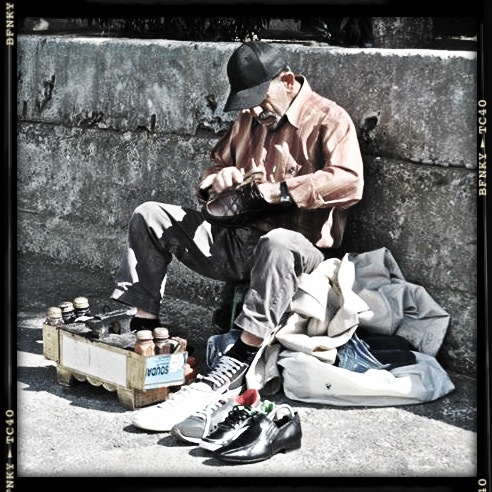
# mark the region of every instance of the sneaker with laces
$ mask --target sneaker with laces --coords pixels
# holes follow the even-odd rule
[[[253,406],[260,402],[260,396],[258,390],[254,389],[248,389],[239,395],[239,390],[232,390],[222,395],[220,399],[199,410],[181,422],[173,426],[170,433],[182,441],[194,443],[200,443],[201,439],[215,431],[218,425],[225,420],[234,405],[248,405]]]
[[[227,445],[236,439],[247,429],[251,422],[254,415],[259,414],[270,414],[276,406],[276,404],[268,400],[261,402],[258,400],[252,405],[235,405],[224,420],[218,424],[216,430],[201,439],[199,446],[210,451],[214,451]]]
[[[242,390],[244,382],[244,376],[250,366],[231,357],[224,355],[214,369],[206,375],[199,375],[193,384],[183,385],[179,391],[172,393],[166,401],[137,411],[132,420],[132,424],[136,427],[146,430],[160,432],[170,431],[173,426],[210,404],[219,400],[224,393],[235,390]]]

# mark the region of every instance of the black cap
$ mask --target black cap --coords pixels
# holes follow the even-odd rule
[[[248,42],[243,44],[232,54],[227,66],[227,70],[231,91],[225,105],[225,111],[237,110],[251,108],[260,104],[264,99],[271,81],[285,69],[289,66],[281,52],[273,45],[260,42]]]

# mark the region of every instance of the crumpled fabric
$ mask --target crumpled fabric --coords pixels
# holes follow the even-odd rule
[[[348,253],[341,259],[326,259],[313,273],[300,275],[299,288],[291,304],[291,310],[309,319],[306,332],[309,336],[322,335],[335,337],[348,332],[359,326],[374,334],[395,335],[403,336],[417,351],[436,356],[443,342],[449,325],[450,316],[429,294],[423,287],[406,281],[390,251],[386,247],[365,253]]]
[[[417,351],[435,356],[441,347],[449,325],[450,316],[430,295],[424,287],[408,282],[404,278],[391,252],[386,248],[382,248],[370,252],[357,254],[349,253],[345,258],[354,265],[355,277],[352,289],[368,306],[368,310],[359,314],[359,325],[373,333],[391,335],[398,335],[406,339]]]
[[[444,340],[449,323],[449,314],[436,303],[423,287],[406,282],[393,256],[386,247],[365,253],[348,253],[341,259],[334,258],[326,260],[310,274],[302,274],[299,280],[299,288],[291,303],[291,312],[285,323],[275,329],[269,338],[265,339],[246,376],[248,387],[254,387],[268,394],[280,387],[289,388],[291,373],[286,369],[285,354],[297,354],[296,363],[312,360],[336,370],[356,372],[334,366],[338,348],[349,341],[359,326],[375,334],[398,335],[406,339],[422,357],[418,357],[417,364],[391,369],[370,369],[370,374],[377,370],[378,376],[372,379],[361,379],[360,395],[338,400],[344,404],[386,405],[401,402],[423,402],[441,396],[455,388],[435,357]],[[407,392],[407,396],[385,398],[385,392],[392,393],[395,384],[394,377],[404,378],[405,384],[416,384],[415,395]],[[364,381],[380,382],[382,387],[368,398],[363,389]],[[281,377],[277,364],[284,367]],[[304,375],[315,379],[315,374]],[[322,397],[319,402],[327,403]],[[310,386],[306,383],[306,392]],[[295,396],[291,389],[291,398]]]

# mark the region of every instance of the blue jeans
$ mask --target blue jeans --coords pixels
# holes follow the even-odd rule
[[[130,220],[127,245],[115,278],[116,286],[111,296],[115,300],[146,311],[158,316],[166,281],[169,263],[175,258],[192,270],[206,277],[220,281],[249,282],[249,288],[245,294],[242,310],[234,322],[240,328],[262,338],[277,326],[298,288],[298,278],[301,273],[311,273],[324,259],[324,254],[300,233],[280,228],[263,233],[253,227],[227,228],[211,224],[205,221],[200,211],[183,207],[151,201],[144,203],[136,208]]]
[[[385,369],[390,366],[387,364],[383,364],[376,359],[370,352],[368,344],[362,340],[354,333],[348,342],[337,348],[337,355],[338,359],[337,366],[343,368],[357,372],[363,373],[370,369]]]
[[[211,369],[213,369],[224,353],[231,348],[240,336],[242,330],[232,329],[228,332],[223,334],[213,335],[207,339],[206,356],[206,360],[207,366]]]

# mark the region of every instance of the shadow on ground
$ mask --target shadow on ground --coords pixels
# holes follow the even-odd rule
[[[108,299],[113,287],[111,274],[105,271],[92,269],[77,265],[71,265],[36,256],[20,256],[17,265],[17,301],[18,323],[17,343],[19,351],[38,355],[42,355],[42,331],[41,326],[46,308],[82,294],[89,298],[93,312],[101,312],[106,307],[113,309],[121,309],[122,305]],[[193,347],[199,371],[205,371],[205,348],[208,337],[221,331],[212,324],[212,312],[215,307],[191,304],[185,300],[166,295],[163,304],[161,318],[172,334],[186,338]],[[21,391],[46,391],[67,399],[74,405],[114,412],[125,411],[119,404],[115,393],[107,392],[103,387],[95,387],[88,383],[76,383],[72,388],[65,388],[57,384],[55,365],[43,367],[25,367],[21,366],[17,368],[17,380],[27,386]],[[449,374],[456,387],[455,391],[436,401],[422,404],[400,406],[401,408],[420,416],[440,421],[467,430],[476,432],[477,424],[477,382],[470,377],[457,374]],[[297,405],[281,393],[273,396],[276,401],[287,401],[293,406]],[[353,407],[341,407],[340,411],[349,410]],[[323,405],[312,404],[313,409]]]

